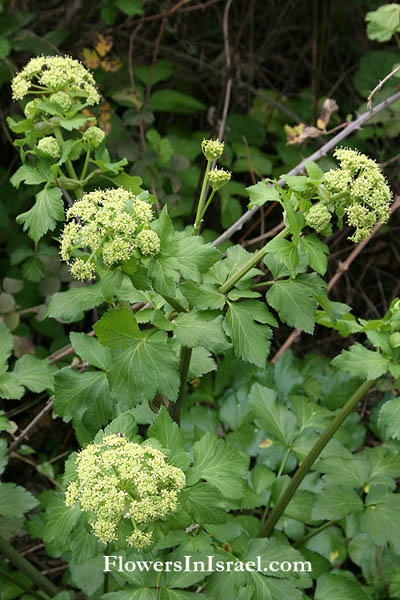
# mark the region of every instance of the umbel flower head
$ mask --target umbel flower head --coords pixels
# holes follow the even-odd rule
[[[369,235],[373,226],[377,223],[386,223],[389,217],[389,210],[392,198],[392,193],[385,178],[376,162],[358,151],[346,148],[342,148],[335,151],[334,155],[339,162],[340,167],[329,171],[325,174],[324,185],[331,194],[344,194],[336,202],[336,209],[341,209],[345,214],[349,225],[355,227],[355,233],[348,238],[357,243]]]
[[[122,188],[89,192],[67,210],[67,218],[69,222],[65,225],[61,238],[61,257],[69,264],[72,275],[78,279],[89,279],[95,277],[96,269],[99,259],[107,269],[118,262],[129,260],[136,248],[144,255],[156,255],[160,249],[160,238],[149,227],[154,214],[149,203],[141,200],[136,196]],[[89,249],[90,253],[76,258],[77,251]]]
[[[20,100],[30,93],[51,94],[62,92],[74,99],[81,99],[89,105],[97,104],[100,100],[93,75],[78,61],[70,57],[52,56],[43,56],[30,59],[29,63],[12,79],[12,94],[14,100]],[[64,108],[66,104],[65,98],[51,98]]]
[[[37,148],[47,156],[55,161],[59,159],[61,154],[59,145],[55,137],[51,136],[48,136],[41,139],[37,144]]]
[[[231,173],[223,169],[214,168],[210,171],[209,176],[209,183],[213,190],[215,191],[227,184],[231,178]]]
[[[211,140],[213,139],[208,140],[204,139],[201,144],[202,151],[207,160],[215,160],[221,157],[224,149],[224,143],[217,140]]]
[[[308,225],[318,232],[321,233],[325,231],[329,225],[331,221],[331,213],[325,205],[321,203],[317,203],[310,208],[305,217],[307,225]]]
[[[115,541],[118,536],[117,528],[124,519],[130,519],[134,529],[133,533],[126,538],[128,544],[138,549],[150,544],[152,536],[151,531],[146,531],[151,523],[177,510],[178,492],[185,487],[185,476],[182,470],[167,463],[165,454],[157,449],[129,441],[121,434],[112,434],[104,437],[101,443],[92,443],[79,453],[76,460],[76,468],[77,480],[70,482],[66,489],[65,502],[67,506],[73,506],[78,502],[82,511],[88,511],[95,517],[91,524],[95,535],[104,543]]]

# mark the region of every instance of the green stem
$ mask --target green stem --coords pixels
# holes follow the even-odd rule
[[[180,387],[177,399],[175,403],[171,403],[169,407],[169,413],[175,422],[179,424],[180,422],[180,415],[183,398],[184,393],[192,354],[192,348],[182,346],[180,353]]]
[[[311,531],[301,539],[294,544],[293,546],[296,548],[302,545],[307,541],[316,535],[329,527],[337,522],[336,520],[330,520],[325,523],[319,527]]]
[[[81,174],[80,179],[81,180],[85,179],[89,163],[91,152],[89,148],[86,153],[85,161],[83,167]]]
[[[272,532],[276,524],[304,478],[327,444],[358,403],[375,383],[375,381],[364,381],[338,413],[305,458],[271,512],[265,524],[260,525],[259,537],[268,537]]]
[[[202,210],[200,219],[202,220],[215,194],[216,190],[212,190],[212,191],[207,201],[203,210]]]
[[[163,296],[166,301],[173,308],[179,313],[183,312],[187,312],[185,308],[180,304],[178,300],[175,299],[168,296]]]
[[[267,253],[266,246],[269,244],[267,244],[252,255],[252,257],[239,269],[222,285],[220,287],[218,291],[223,294],[227,293],[242,277],[261,260],[262,260]],[[290,228],[286,227],[276,235],[274,239],[282,238],[286,237],[289,233],[289,229]]]
[[[65,164],[69,177],[72,179],[79,181],[79,179],[71,161],[72,160],[66,160]],[[54,133],[57,140],[60,146],[64,143],[64,139],[60,127],[56,126],[54,129]],[[78,188],[74,191],[78,199],[82,197],[83,193],[83,188]]]
[[[204,198],[208,180],[208,177],[212,161],[208,159],[206,170],[204,176],[201,190],[198,204],[194,226],[194,235],[198,235],[202,216],[202,210]]]
[[[330,201],[332,201],[334,202],[343,198],[348,197],[349,197],[349,193],[348,191],[344,191],[336,194],[330,195]]]
[[[289,447],[286,452],[283,459],[278,472],[277,474],[277,478],[279,478],[282,474],[285,467],[290,454],[293,448]]]
[[[25,591],[27,595],[35,598],[38,600],[43,600],[43,596],[41,596],[37,593],[31,589],[25,584],[21,582],[20,578],[11,574],[4,570],[0,567],[0,576],[1,576],[7,579],[13,583],[21,589]]]
[[[52,597],[57,595],[60,591],[57,587],[29,562],[3,538],[0,535],[0,553],[11,561],[17,569],[21,571],[30,579],[35,583],[37,587],[41,589],[47,594]]]

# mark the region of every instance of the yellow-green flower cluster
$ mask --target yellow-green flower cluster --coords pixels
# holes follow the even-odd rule
[[[215,191],[227,184],[231,178],[231,173],[223,169],[214,168],[210,171],[209,176],[209,183],[213,190]]]
[[[95,126],[92,126],[85,130],[82,136],[83,141],[87,143],[90,148],[97,148],[103,141],[105,137],[105,132],[101,129]]]
[[[204,155],[208,160],[215,160],[221,157],[224,149],[224,143],[217,140],[208,140],[204,139],[201,144],[201,148]]]
[[[320,233],[324,232],[330,224],[331,220],[331,214],[326,206],[321,203],[317,203],[310,208],[305,217],[306,223],[315,230]]]
[[[37,147],[42,153],[56,161],[60,158],[60,148],[58,143],[55,137],[51,136],[47,136],[38,141]]]
[[[82,199],[76,202],[67,210],[67,218],[69,222],[65,225],[61,238],[61,256],[70,266],[71,272],[76,279],[86,279],[95,278],[97,261],[102,261],[102,265],[108,268],[119,262],[129,260],[136,248],[145,255],[154,255],[160,251],[160,241],[158,235],[149,229],[153,214],[150,204],[142,200],[123,188],[102,190],[85,194]],[[90,250],[89,254],[74,258],[78,250]]]
[[[389,215],[389,210],[392,198],[392,194],[385,178],[376,162],[365,155],[351,149],[342,148],[335,151],[334,155],[341,166],[337,169],[331,170],[325,174],[324,185],[331,194],[344,194],[337,202],[338,206],[343,208],[349,224],[357,229],[349,239],[357,243],[369,235],[374,224],[387,222]]]
[[[182,470],[167,463],[165,454],[157,449],[129,441],[121,434],[112,434],[104,437],[101,443],[93,443],[78,454],[76,461],[77,481],[70,482],[66,490],[65,499],[66,506],[73,506],[78,502],[82,511],[89,511],[95,517],[91,524],[94,534],[104,543],[115,541],[118,536],[118,526],[125,519],[129,519],[135,531],[125,539],[128,544],[138,549],[142,548],[150,544],[152,537],[151,531],[147,531],[150,524],[177,510],[178,502],[178,492],[184,488],[186,481]]]
[[[82,99],[89,105],[97,104],[100,100],[100,96],[97,90],[93,75],[78,61],[70,57],[52,56],[42,56],[40,57],[32,58],[24,68],[16,76],[12,81],[12,92],[14,100],[20,100],[30,93],[41,93],[42,95],[63,92],[72,98]]]

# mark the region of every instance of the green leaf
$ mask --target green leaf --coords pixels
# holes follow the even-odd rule
[[[199,346],[200,347],[193,348],[191,360],[189,368],[188,379],[189,381],[193,379],[202,377],[203,375],[217,369],[217,365],[209,352],[203,347]]]
[[[207,108],[203,104],[193,97],[178,91],[169,89],[165,89],[161,90],[158,90],[152,93],[150,97],[150,103],[154,111],[163,111],[178,114],[193,113],[200,110],[204,110]]]
[[[105,347],[94,338],[84,333],[70,332],[70,340],[75,352],[81,359],[94,366],[105,371],[110,368],[112,360],[112,355],[110,349]]]
[[[268,201],[281,203],[281,194],[274,186],[261,181],[254,185],[247,187],[246,190],[250,198],[249,207],[250,209],[254,206],[263,206]]]
[[[0,515],[7,518],[14,519],[22,518],[25,513],[38,505],[39,503],[33,495],[22,487],[12,483],[0,483]]]
[[[99,305],[105,301],[101,289],[101,283],[96,283],[92,285],[81,287],[71,287],[67,292],[58,292],[51,297],[46,313],[46,317],[56,318],[60,318],[68,322],[78,321],[83,318],[83,313]]]
[[[228,498],[241,498],[243,493],[243,479],[246,475],[249,458],[228,445],[214,433],[208,432],[198,441],[193,445],[194,459],[194,469],[199,473],[201,478],[218,488],[223,495]]]
[[[291,280],[285,280],[283,281],[275,281],[271,288],[267,293],[266,298],[268,302],[278,313],[281,320],[291,326],[301,329],[307,333],[312,334],[314,330],[316,307],[316,302],[313,296],[313,290],[301,281]]]
[[[184,438],[182,433],[177,424],[170,417],[166,408],[162,406],[156,417],[155,421],[149,428],[147,433],[148,437],[152,437],[158,440],[164,449],[168,451],[168,462],[180,467],[180,468],[184,468],[188,466],[190,462],[190,456],[186,451]]]
[[[369,350],[359,343],[354,343],[349,350],[344,350],[336,357],[331,362],[333,365],[350,373],[354,376],[370,380],[376,379],[388,371],[390,363],[382,354]]]
[[[200,310],[213,309],[222,309],[225,304],[225,298],[223,294],[219,293],[216,287],[209,284],[200,284],[189,281],[180,285],[179,289],[187,299],[192,306]]]
[[[101,288],[103,295],[107,302],[112,302],[115,296],[118,296],[118,293],[121,287],[124,276],[120,268],[113,270],[106,270],[104,274],[101,278]]]
[[[378,425],[380,429],[382,429],[387,437],[391,437],[396,439],[400,439],[400,398],[393,398],[393,399],[386,401],[381,408],[379,413],[378,420]]]
[[[175,328],[175,332],[176,338],[181,345],[192,348],[200,345],[215,353],[221,353],[227,350],[230,346],[223,331],[222,325],[223,317],[221,315],[211,320],[205,320],[204,313],[194,310],[188,312],[180,313],[176,319]]]
[[[359,496],[353,489],[344,487],[340,485],[326,485],[317,495],[312,511],[312,516],[313,520],[339,520],[350,514],[363,511],[363,504]]]
[[[255,300],[249,300],[244,302],[234,303],[229,303],[229,308],[226,314],[225,323],[227,332],[231,338],[236,356],[246,361],[261,367],[265,367],[266,361],[270,348],[270,341],[272,334],[270,327],[254,322],[259,320],[263,323],[270,323],[272,317],[265,305]]]
[[[141,0],[115,0],[114,5],[118,7],[122,12],[129,16],[133,16],[135,15],[142,14],[143,10]]]
[[[367,34],[369,39],[378,41],[379,42],[384,42],[390,40],[393,35],[400,30],[400,6],[396,3],[390,3],[379,7],[377,10],[368,12],[365,18],[368,24],[367,27]]]
[[[307,190],[310,184],[308,177],[304,176],[296,176],[282,175],[282,179],[286,182],[289,187],[296,192],[303,192]]]
[[[82,518],[75,530],[71,542],[71,555],[72,563],[77,564],[82,564],[93,558],[99,554],[104,546],[93,534],[88,527],[84,523]]]
[[[322,181],[324,178],[324,173],[320,167],[314,162],[311,160],[306,160],[305,163],[306,170],[309,177],[313,180]]]
[[[142,182],[142,178],[137,176],[132,176],[124,172],[122,172],[117,175],[113,177],[113,182],[119,186],[124,188],[125,190],[129,191],[134,194],[139,194],[144,190],[140,187]],[[131,0],[127,0],[127,2],[131,3]]]
[[[222,257],[220,251],[209,243],[205,244],[201,236],[188,236],[181,238],[178,242],[178,246],[174,256],[177,261],[177,267],[183,278],[197,281],[201,280],[201,274],[205,272]]]
[[[250,405],[253,415],[255,416],[256,424],[261,428],[277,442],[286,447],[292,442],[297,432],[297,421],[294,414],[277,400],[277,395],[275,391],[257,383],[252,386],[250,393]]]
[[[2,366],[8,359],[11,355],[13,347],[13,338],[9,330],[4,321],[0,320],[0,371],[1,373]]]
[[[35,393],[40,393],[47,389],[53,391],[54,389],[54,377],[57,367],[49,364],[45,359],[43,360],[29,354],[25,354],[16,361],[13,373],[19,383]]]
[[[307,235],[309,236],[299,238],[299,246],[302,251],[306,253],[309,265],[315,271],[321,275],[324,275],[327,269],[327,254],[329,254],[329,247],[314,235]]]
[[[107,593],[101,596],[102,600],[157,600],[157,597],[155,593],[152,589],[143,587],[144,588],[137,588],[129,587],[120,591],[112,592]]]
[[[97,431],[102,426],[109,422],[113,415],[113,404],[108,385],[106,373],[99,371],[86,371],[81,373],[68,367],[64,367],[55,375],[55,391],[54,408],[56,413],[66,421],[73,420],[74,427],[78,425],[83,421],[84,426],[91,431]]]
[[[54,187],[45,188],[36,195],[36,201],[33,207],[28,211],[17,216],[16,220],[18,224],[23,224],[24,231],[28,230],[29,235],[36,243],[49,230],[54,230],[58,221],[64,221],[64,208],[61,189]]]
[[[314,599],[317,600],[369,600],[370,596],[366,593],[354,577],[343,576],[336,573],[322,574],[318,579]]]
[[[298,251],[296,246],[294,243],[284,239],[279,238],[271,240],[266,246],[266,249],[271,253],[275,255],[277,259],[283,263],[289,270],[290,274],[294,277],[296,276],[296,268],[298,264],[299,260]]]
[[[113,363],[109,372],[110,387],[114,394],[130,401],[131,405],[135,405],[145,400],[151,401],[158,390],[170,400],[174,402],[178,393],[180,381],[178,370],[178,359],[168,343],[168,337],[166,333],[160,331],[151,335],[146,335],[142,331],[142,337],[136,340],[132,339],[132,343],[124,349],[113,351]]]
[[[126,307],[121,309],[112,309],[105,313],[101,319],[94,324],[94,330],[100,343],[112,349],[119,350],[130,347],[133,341],[141,338],[142,336],[135,318],[131,310]]]
[[[77,564],[69,563],[69,567],[72,581],[78,588],[82,590],[86,597],[93,597],[94,593],[103,585],[104,579],[104,560],[103,556],[99,556],[81,564]]]
[[[371,541],[379,546],[383,546],[389,543],[394,549],[396,553],[400,553],[400,541],[398,533],[400,526],[400,494],[391,494],[386,501],[374,504],[369,499],[371,492],[367,497],[366,502],[369,506],[361,517],[360,523],[362,531],[366,533]]]
[[[23,396],[25,391],[23,386],[19,383],[14,373],[6,372],[0,376],[0,397],[4,399],[19,399]]]
[[[22,165],[14,174],[10,179],[11,184],[18,189],[22,181],[23,182],[28,185],[38,185],[47,182],[45,178],[35,167],[28,165]]]
[[[180,498],[185,508],[193,518],[196,523],[201,524],[205,523],[212,524],[218,524],[225,523],[227,519],[227,515],[220,491],[208,483],[200,482],[193,486],[187,487],[181,494]]]

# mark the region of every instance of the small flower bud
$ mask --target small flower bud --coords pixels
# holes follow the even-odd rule
[[[389,342],[392,348],[396,348],[400,347],[400,332],[395,332],[391,334],[389,338]]]
[[[41,152],[49,157],[53,158],[54,160],[58,160],[60,157],[60,148],[58,143],[56,139],[52,136],[48,136],[43,138],[38,142],[37,147]]]
[[[83,141],[87,143],[90,148],[97,148],[101,144],[105,137],[105,132],[101,129],[95,126],[91,126],[85,131],[82,136]]]
[[[34,117],[39,115],[40,114],[40,110],[37,106],[38,100],[34,99],[36,100],[29,101],[26,105],[24,109],[24,114],[26,118],[34,118]]]
[[[49,99],[50,101],[55,102],[62,108],[63,112],[67,112],[68,110],[71,106],[71,99],[69,95],[64,92],[60,91],[51,95]]]
[[[204,155],[208,160],[215,160],[221,157],[224,149],[224,143],[217,140],[206,140],[204,139],[201,144],[201,148]]]
[[[306,223],[316,231],[321,233],[329,226],[331,219],[331,214],[325,205],[319,203],[312,206],[309,210],[305,218],[306,219]]]
[[[160,251],[160,239],[156,232],[149,230],[143,230],[138,234],[136,239],[137,245],[142,254],[154,256]]]
[[[231,173],[223,169],[219,169],[215,168],[215,169],[211,170],[209,174],[209,183],[213,190],[215,191],[227,184],[231,178]]]

